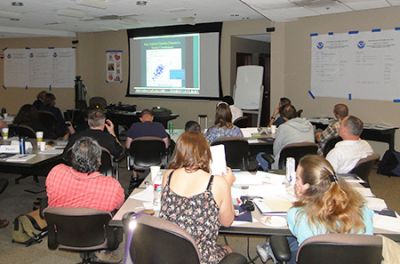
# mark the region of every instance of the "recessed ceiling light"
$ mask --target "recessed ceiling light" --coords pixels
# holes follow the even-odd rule
[[[142,1],[144,0],[140,1],[136,1],[136,5],[141,6],[146,6],[147,5],[147,1]]]
[[[11,21],[20,21],[20,19],[18,18],[10,18]]]
[[[230,16],[234,17],[238,17],[240,15],[238,14],[231,14]]]
[[[11,3],[13,5],[11,6],[15,6],[19,7],[24,6],[23,2],[19,2],[16,1]]]

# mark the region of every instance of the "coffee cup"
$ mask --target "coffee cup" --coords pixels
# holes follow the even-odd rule
[[[37,143],[38,145],[39,152],[40,151],[42,152],[45,151],[46,147],[46,143],[42,141]]]
[[[37,130],[36,135],[37,142],[42,142],[43,140],[43,132],[42,131],[38,131]]]
[[[8,113],[3,113],[3,118],[6,119],[8,118]]]
[[[9,128],[2,128],[1,132],[3,140],[4,139],[8,139],[9,132]]]
[[[275,134],[276,133],[276,129],[277,129],[276,125],[271,125],[271,134]]]

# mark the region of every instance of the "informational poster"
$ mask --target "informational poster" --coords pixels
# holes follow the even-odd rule
[[[312,55],[311,66],[311,91],[314,96],[329,97],[335,97],[353,99],[388,100],[392,101],[400,99],[400,30],[374,30],[369,32],[354,32],[335,34],[316,35],[312,36],[311,41],[312,46],[311,51]]]
[[[106,51],[106,82],[117,82],[122,83],[123,79],[122,78],[122,51],[120,50],[108,50],[110,51]]]
[[[4,85],[6,88],[10,87],[31,88],[29,87],[40,88],[73,88],[76,69],[75,60],[75,49],[71,48],[44,48],[28,49],[6,49],[4,52]]]

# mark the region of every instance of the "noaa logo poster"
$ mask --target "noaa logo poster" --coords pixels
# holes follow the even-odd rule
[[[345,61],[348,59],[343,51],[349,47],[350,43],[350,39],[344,34],[327,34],[323,35],[312,36],[312,46],[311,77],[311,91],[315,96],[326,97],[345,97],[345,92],[339,93],[336,87],[345,85],[345,75],[347,71]]]
[[[314,96],[346,98],[350,100],[355,99],[386,100],[392,101],[396,98],[400,98],[400,55],[400,31],[396,30],[384,30],[377,29],[365,32],[352,31],[345,33],[316,34],[311,36],[311,90]]]

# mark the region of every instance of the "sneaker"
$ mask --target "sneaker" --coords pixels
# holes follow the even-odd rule
[[[267,261],[270,257],[270,248],[269,243],[266,243],[258,245],[256,247],[257,254],[258,254],[260,258],[263,263],[266,263]]]
[[[95,254],[96,260],[97,262],[110,263],[120,263],[122,260],[123,259],[119,256],[118,255],[116,251],[112,251],[102,250],[100,251],[96,251]]]

